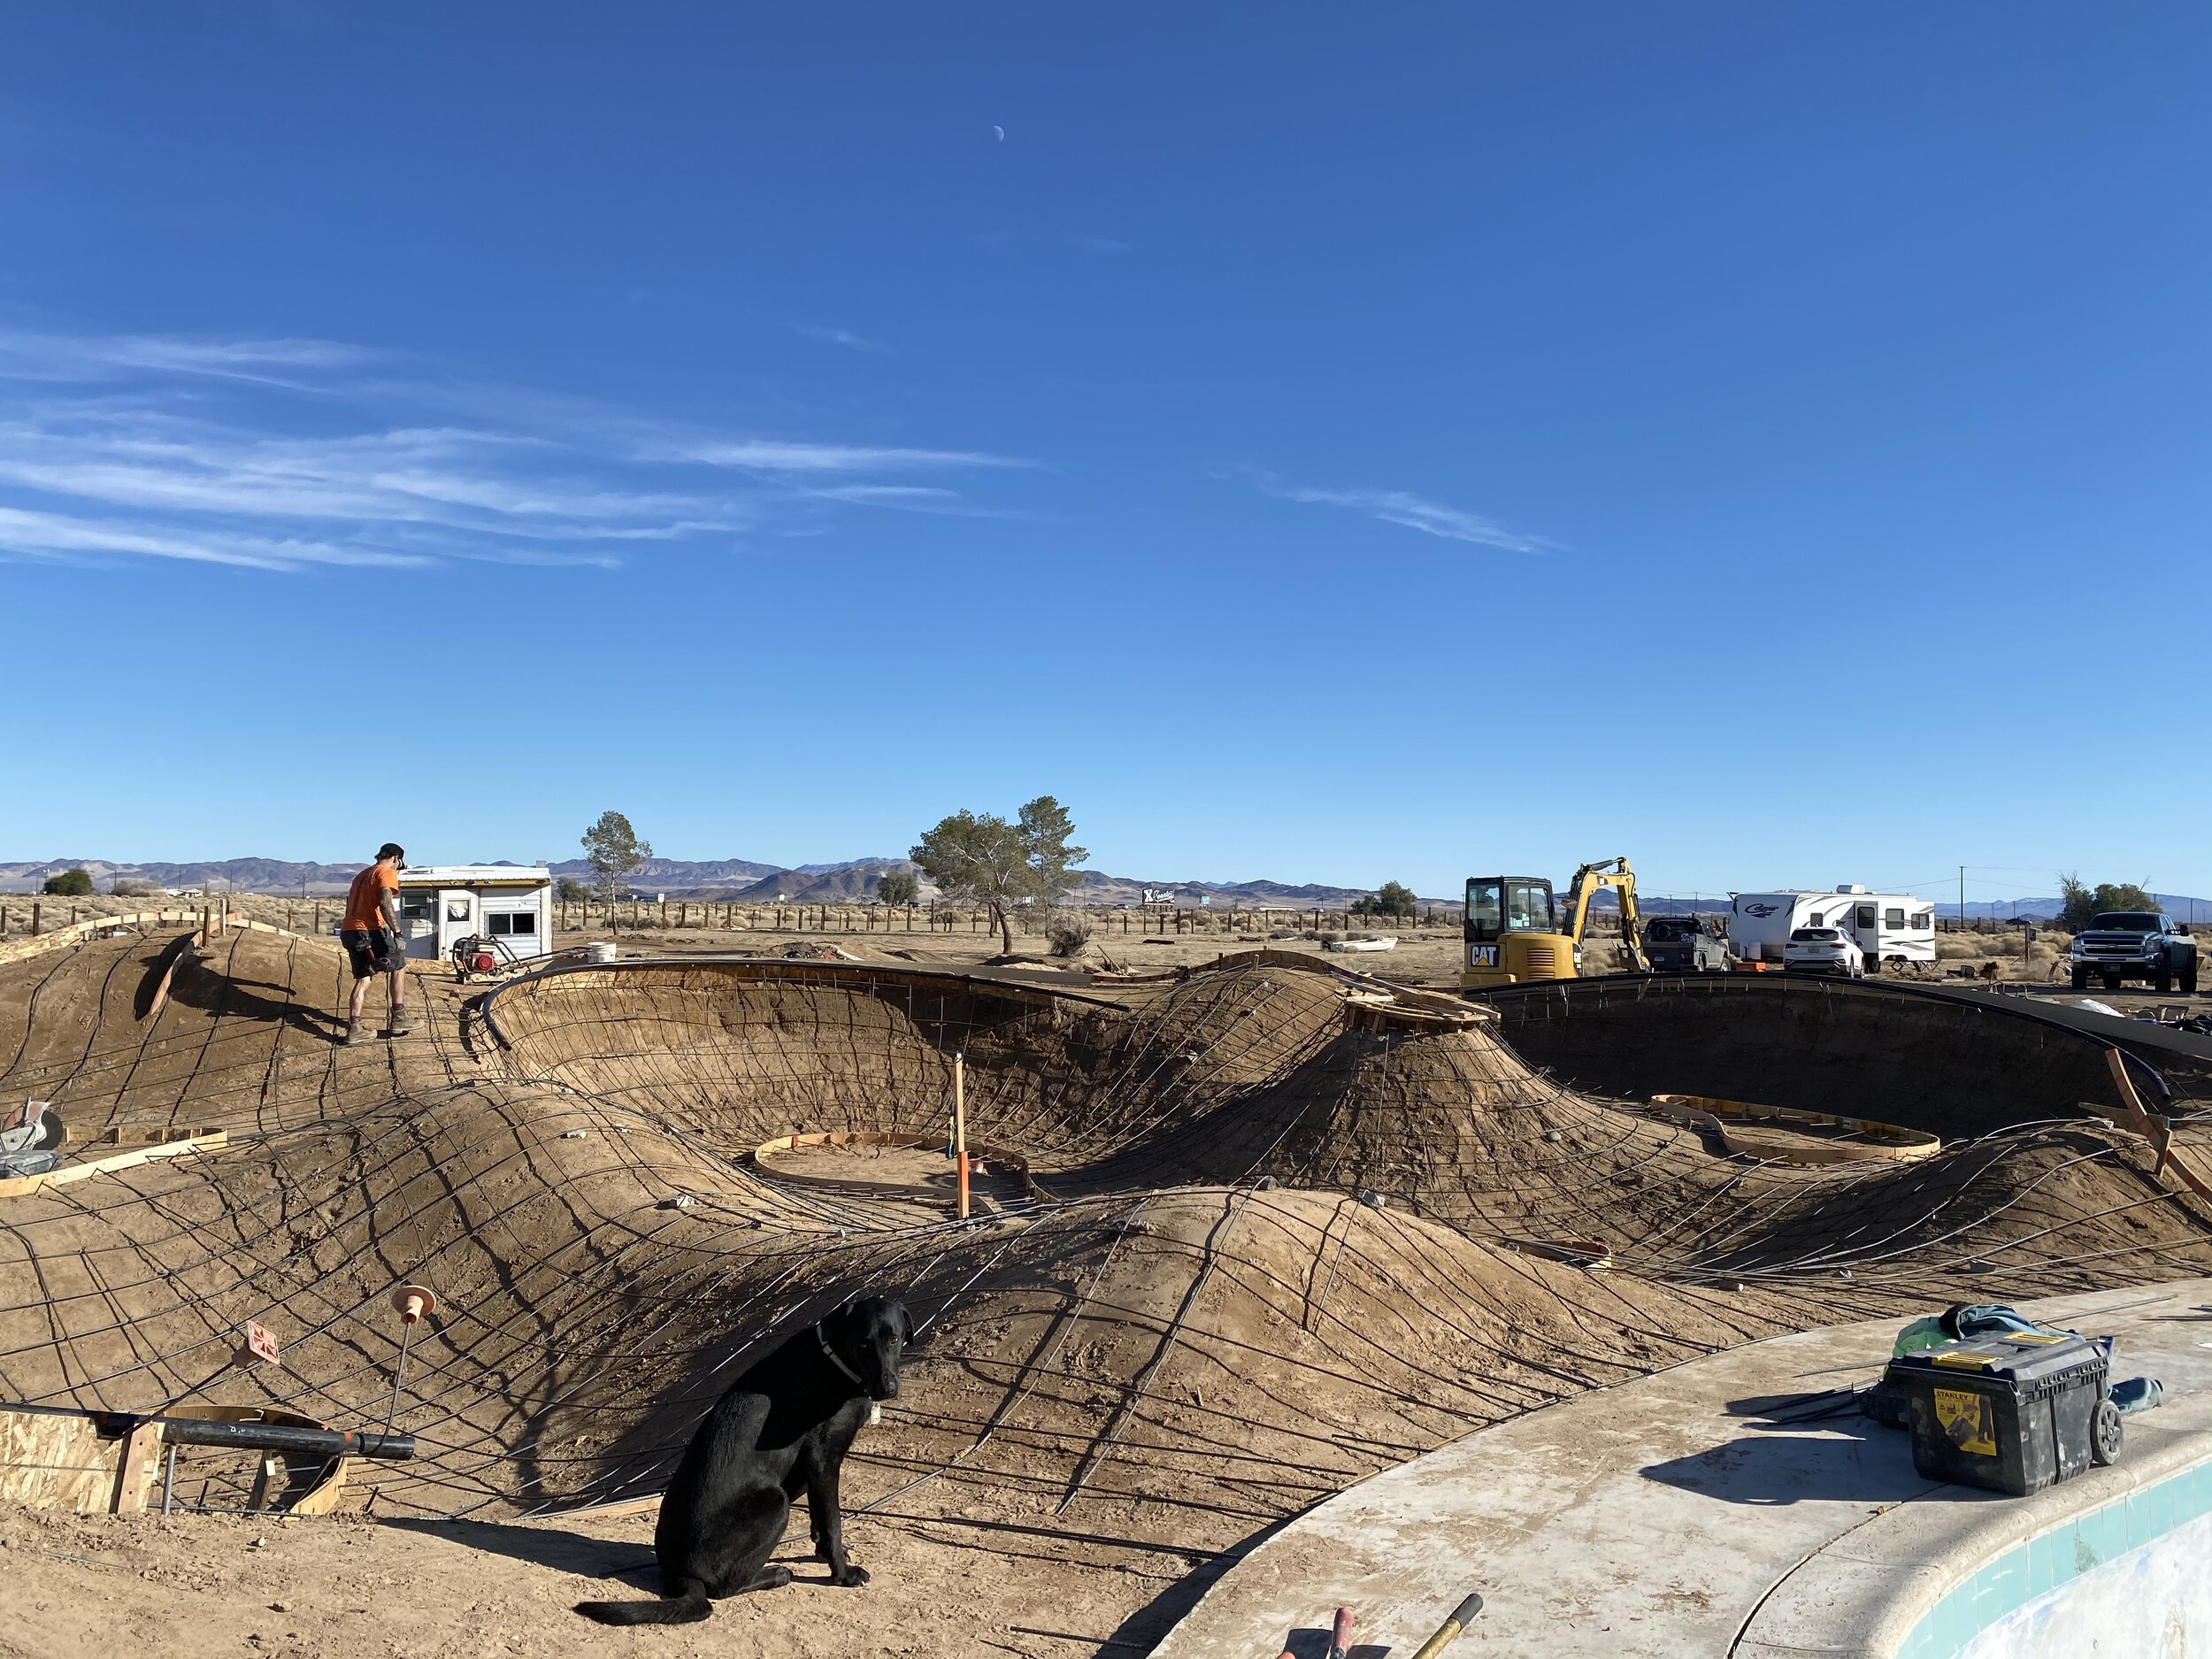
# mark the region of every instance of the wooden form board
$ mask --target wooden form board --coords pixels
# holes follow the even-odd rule
[[[88,1513],[139,1514],[148,1507],[165,1450],[164,1425],[158,1421],[142,1422],[125,1435],[102,1438],[88,1413],[0,1406],[0,1498],[32,1508]],[[323,1463],[303,1459],[296,1467],[279,1453],[264,1455],[253,1508],[273,1504],[288,1514],[317,1515],[333,1512],[343,1491],[353,1460],[341,1456]],[[324,1427],[312,1418],[272,1408],[208,1406],[181,1409],[178,1414],[228,1422],[269,1422],[300,1427]]]
[[[89,1417],[72,1412],[34,1412],[0,1407],[0,1497],[34,1508],[87,1513],[132,1512],[142,1509],[159,1458],[159,1428],[148,1425],[128,1436],[102,1440]]]
[[[35,1175],[0,1179],[0,1199],[27,1196],[52,1187],[67,1185],[98,1175],[123,1171],[158,1159],[217,1150],[227,1143],[227,1131],[218,1130],[182,1140],[141,1147],[134,1150],[89,1162],[65,1165]]]
[[[1909,1162],[1932,1156],[1941,1148],[1939,1137],[1881,1121],[1693,1095],[1661,1094],[1651,1096],[1650,1108],[1659,1114],[1717,1135],[1730,1153],[1763,1160],[1811,1164],[1867,1161]],[[1761,1134],[1762,1124],[1782,1133]]]

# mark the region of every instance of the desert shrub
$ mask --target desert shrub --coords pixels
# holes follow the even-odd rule
[[[45,895],[76,897],[91,895],[94,891],[92,879],[83,868],[78,867],[63,872],[46,879],[41,890]]]
[[[563,902],[583,902],[590,898],[590,890],[585,883],[572,877],[563,876],[557,879],[555,885],[555,898]]]
[[[1094,929],[1091,918],[1080,912],[1061,912],[1052,916],[1046,924],[1045,931],[1051,956],[1066,959],[1079,955],[1092,939]]]
[[[2160,905],[2139,883],[2101,883],[2093,889],[2070,872],[2058,878],[2063,906],[2057,922],[2068,932],[2078,932],[2097,914],[2116,911],[2157,911]]]
[[[912,872],[896,870],[885,872],[878,880],[876,896],[881,903],[890,906],[911,905],[916,901],[918,892],[918,880]]]
[[[1353,911],[1362,916],[1410,918],[1417,913],[1417,899],[1411,890],[1397,881],[1387,881],[1375,893],[1355,902]]]

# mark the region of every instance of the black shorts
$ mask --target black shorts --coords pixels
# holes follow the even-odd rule
[[[405,954],[396,935],[388,929],[357,930],[341,930],[340,937],[350,961],[353,975],[357,980],[368,979],[380,972],[400,972],[405,966]]]

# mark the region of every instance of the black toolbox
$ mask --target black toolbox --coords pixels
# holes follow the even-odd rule
[[[1894,1358],[1884,1376],[1905,1398],[1916,1469],[1921,1476],[2024,1495],[2074,1476],[2091,1466],[2097,1410],[2105,1400],[2108,1359],[2105,1348],[2076,1335],[2037,1333],[1984,1337]]]

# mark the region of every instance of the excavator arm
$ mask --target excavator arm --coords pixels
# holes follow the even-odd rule
[[[1649,963],[1643,948],[1634,875],[1625,856],[1581,864],[1570,885],[1566,903],[1569,938],[1579,947],[1586,927],[1590,901],[1599,890],[1612,889],[1616,893],[1622,917],[1623,941],[1631,962],[1637,971],[1648,972]]]

